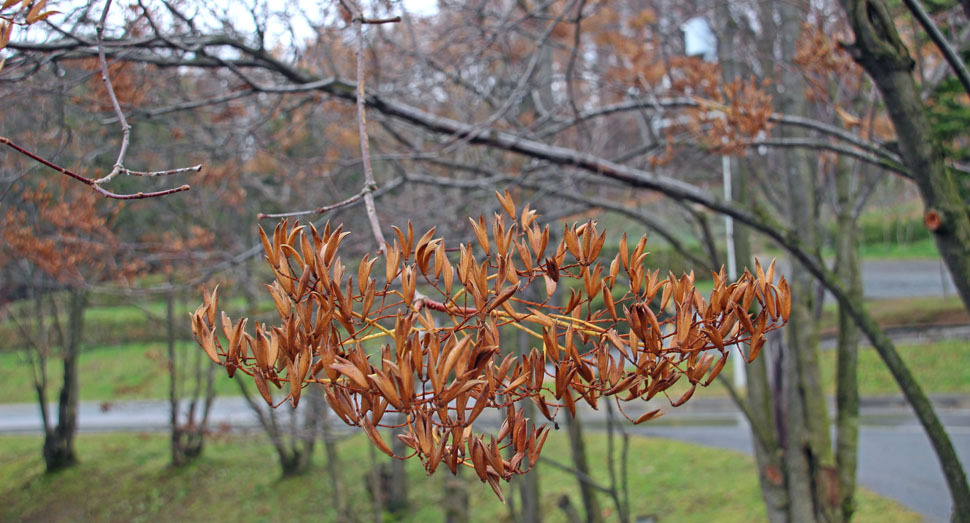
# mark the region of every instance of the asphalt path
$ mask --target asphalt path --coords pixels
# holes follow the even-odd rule
[[[949,522],[952,501],[936,457],[921,426],[913,424],[895,427],[879,426],[864,426],[860,427],[857,480],[858,484],[881,495],[894,499],[906,507],[919,513],[929,522]],[[751,434],[746,426],[659,427],[633,428],[634,433],[652,436],[663,437],[752,454]],[[970,427],[950,427],[948,432],[962,462],[970,464]]]
[[[861,269],[865,297],[871,299],[883,299],[928,296],[956,296],[956,290],[952,277],[941,260],[863,260]]]
[[[912,297],[936,297],[957,296],[956,289],[951,275],[942,260],[903,259],[905,260],[862,260],[861,269],[864,297],[868,299],[894,299]],[[791,273],[786,259],[778,258],[776,265],[779,271],[785,274]],[[757,256],[764,267],[771,263],[772,257]],[[835,302],[834,298],[826,292],[826,301]]]

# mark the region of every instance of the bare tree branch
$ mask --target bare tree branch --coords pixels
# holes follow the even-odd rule
[[[920,24],[943,55],[945,59],[963,86],[965,91],[970,95],[970,72],[963,61],[947,40],[922,6],[918,0],[903,0],[904,3]]]

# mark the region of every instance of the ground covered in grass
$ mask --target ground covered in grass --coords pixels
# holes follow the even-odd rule
[[[970,394],[970,368],[967,364],[970,359],[970,340],[948,340],[921,345],[911,345],[897,347],[902,358],[913,372],[925,391],[930,394]],[[875,350],[870,347],[860,349],[858,381],[861,396],[877,396],[900,395],[899,387]],[[824,351],[821,357],[823,383],[828,394],[835,394],[836,355],[834,351]]]
[[[336,521],[334,503],[321,458],[310,473],[300,477],[281,479],[273,450],[261,436],[226,436],[210,443],[201,459],[181,469],[169,469],[167,439],[162,435],[128,434],[80,435],[77,446],[82,463],[73,469],[49,475],[43,472],[39,437],[0,436],[0,521]],[[765,519],[752,460],[740,454],[666,440],[636,437],[631,439],[629,469],[631,506],[633,515],[656,515],[660,521],[694,521],[745,522]],[[370,519],[370,499],[364,486],[364,472],[372,454],[364,437],[354,436],[340,444],[342,467],[351,505],[357,508],[362,520]],[[413,504],[404,521],[441,521],[442,473],[428,478],[417,463],[408,463],[410,498]],[[548,522],[565,520],[556,504],[561,495],[568,495],[575,507],[581,505],[575,478],[557,469],[541,465],[541,502]],[[469,491],[472,520],[493,523],[507,520],[508,510],[470,470],[463,475]],[[884,498],[862,491],[856,521],[920,521],[919,516]],[[606,484],[606,436],[592,435],[587,437],[596,479]],[[542,456],[559,460],[568,455],[565,433],[551,434]],[[614,519],[610,501],[604,496],[601,501],[607,521]]]
[[[81,397],[82,401],[121,401],[135,399],[162,399],[168,397],[167,345],[159,342],[136,342],[122,345],[84,349],[79,361]],[[21,351],[0,352],[0,403],[13,403],[33,402],[38,399],[32,382],[30,364]],[[215,387],[217,395],[240,396],[238,384],[227,377],[223,369],[215,368]],[[190,362],[200,361],[207,365],[212,363],[194,342],[179,342],[179,357],[184,357]],[[48,370],[48,379],[54,388],[59,385],[62,374],[61,360],[52,357]],[[55,388],[48,390],[48,401],[55,401],[57,392]]]

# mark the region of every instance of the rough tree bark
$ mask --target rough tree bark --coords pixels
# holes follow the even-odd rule
[[[782,392],[785,402],[782,418],[785,432],[783,441],[786,479],[789,493],[789,518],[793,521],[838,521],[838,479],[829,431],[829,420],[822,388],[818,360],[818,329],[815,317],[816,283],[810,272],[794,269],[791,274],[792,308],[790,321],[786,330],[788,350],[782,358]],[[816,163],[803,151],[789,151],[783,162],[786,172],[789,224],[799,235],[804,246],[812,252],[817,252],[819,244],[817,206]],[[779,19],[778,34],[783,63],[793,63],[803,17],[808,8],[805,2],[778,4]],[[806,114],[807,103],[804,96],[804,82],[800,75],[780,72],[776,81],[783,87],[776,97],[781,112],[791,114]],[[804,132],[784,126],[780,131],[782,138],[796,137]]]
[[[858,347],[860,335],[858,328],[844,307],[840,306],[838,313],[837,363],[836,380],[836,462],[839,472],[841,517],[849,522],[855,510],[854,494],[856,479],[859,421],[859,398],[857,374]],[[851,299],[861,301],[863,294],[857,239],[858,226],[855,211],[855,199],[852,195],[849,162],[843,159],[838,162],[838,169],[836,173],[837,227],[835,271],[844,284]]]

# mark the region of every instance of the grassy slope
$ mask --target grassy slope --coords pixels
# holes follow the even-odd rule
[[[106,401],[153,398],[160,399],[168,397],[168,384],[166,347],[165,343],[133,343],[125,345],[84,350],[79,362],[81,375],[81,400]],[[31,369],[23,354],[16,352],[0,353],[0,403],[19,403],[36,401],[36,395],[31,380]],[[238,385],[227,377],[223,369],[216,369],[216,392],[220,395],[239,395]],[[48,378],[52,388],[48,392],[48,400],[56,400],[57,391],[54,387],[59,385],[62,373],[59,360],[54,359],[50,362]],[[194,343],[182,342],[180,346],[180,354],[194,361],[205,354]]]
[[[161,435],[82,435],[77,442],[82,464],[71,470],[45,476],[39,456],[40,439],[35,437],[0,437],[0,521],[336,521],[325,474],[320,465],[307,476],[282,480],[271,448],[260,440],[237,438],[212,442],[200,460],[178,471],[167,468],[167,440]],[[634,515],[657,514],[662,521],[700,521],[738,522],[763,520],[764,514],[752,461],[743,455],[660,439],[632,438],[630,454],[630,497]],[[428,478],[416,463],[408,463],[410,493],[414,508],[406,521],[441,521],[441,474]],[[574,505],[580,504],[575,478],[547,466],[541,470],[543,511],[551,522],[564,520],[555,502],[563,494],[569,495]],[[862,490],[856,521],[919,521],[919,517],[891,501]],[[508,511],[469,470],[463,474],[469,487],[473,521],[502,522]],[[363,466],[344,467],[351,502],[363,515],[368,513],[369,498],[363,486]],[[342,463],[369,463],[367,441],[359,435],[340,445]],[[552,434],[542,455],[549,457],[568,456],[564,433]],[[593,462],[602,463],[606,438],[594,435],[587,438]],[[598,467],[597,480],[605,482],[605,467]],[[602,498],[604,510],[611,510],[609,499]]]

